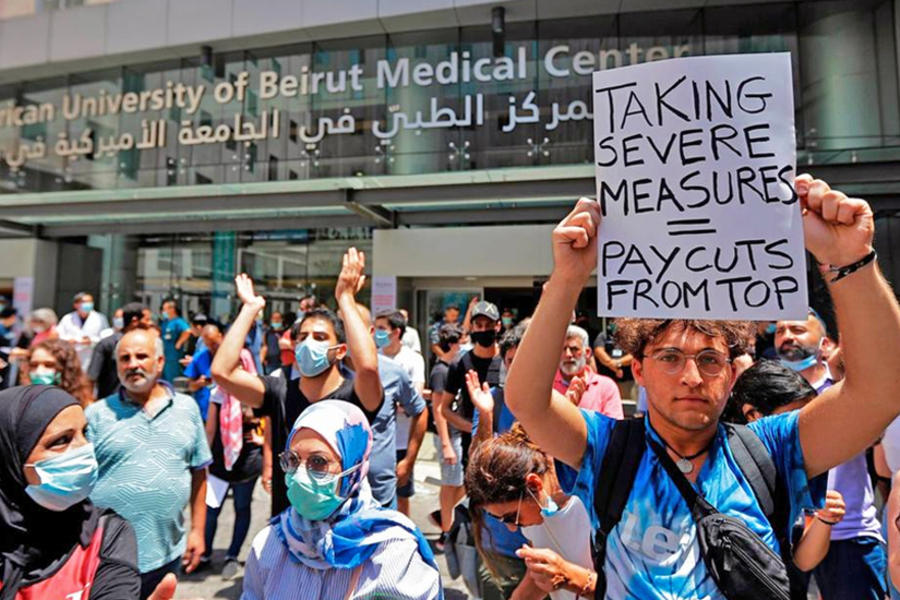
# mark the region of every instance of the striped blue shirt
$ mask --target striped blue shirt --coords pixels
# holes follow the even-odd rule
[[[191,397],[176,393],[166,385],[170,395],[152,416],[140,406],[117,394],[89,406],[85,411],[88,424],[87,436],[94,445],[99,468],[99,477],[90,499],[97,505],[111,508],[133,525],[138,543],[138,565],[140,572],[145,573],[171,562],[184,552],[186,541],[182,513],[190,498],[192,471],[204,468],[212,459],[204,428],[196,402]]]
[[[292,559],[287,549],[269,525],[255,537],[246,563],[241,600],[345,600],[354,570],[334,568],[325,570],[313,569]],[[353,599],[428,600],[441,599],[443,595],[438,571],[426,563],[418,552],[416,540],[406,538],[386,542],[378,546],[371,558],[363,564],[355,590],[349,597]]]

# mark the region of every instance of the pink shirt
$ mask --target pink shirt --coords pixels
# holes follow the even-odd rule
[[[581,376],[586,382],[586,388],[578,407],[583,409],[592,410],[616,419],[624,419],[621,397],[616,383],[610,378],[586,369]],[[558,369],[554,382],[554,389],[561,394],[565,394],[569,384]]]

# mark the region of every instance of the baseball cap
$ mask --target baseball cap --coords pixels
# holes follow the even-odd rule
[[[500,314],[497,306],[489,302],[481,301],[474,306],[470,317],[473,319],[479,316],[483,316],[488,318],[493,321],[498,321],[500,318]]]

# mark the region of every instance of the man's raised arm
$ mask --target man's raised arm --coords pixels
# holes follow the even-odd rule
[[[873,260],[835,281],[840,274],[825,270],[857,264],[871,253],[874,230],[873,214],[867,203],[830,189],[825,182],[803,175],[796,179],[795,185],[804,210],[804,233],[806,246],[820,264],[827,265],[822,270],[834,304],[845,367],[845,380],[826,391],[802,410],[799,420],[799,434],[808,475],[814,476],[848,460],[873,443],[900,411],[900,309],[892,291]]]
[[[383,399],[383,391],[378,371],[377,349],[369,330],[369,324],[365,323],[357,308],[356,295],[364,285],[366,277],[364,273],[365,263],[365,254],[351,247],[344,255],[342,267],[335,290],[335,295],[343,320],[348,350],[353,358],[353,366],[355,371],[354,388],[356,393],[366,410],[373,413],[379,410]]]
[[[597,263],[597,228],[600,222],[600,211],[596,202],[583,197],[571,213],[554,229],[552,240],[554,269],[541,297],[530,324],[519,347],[507,378],[505,393],[506,404],[525,429],[532,440],[549,454],[575,468],[579,468],[586,446],[587,427],[579,410],[561,395],[552,390],[553,382],[570,317],[575,307],[579,295]]]
[[[252,281],[245,273],[235,277],[238,295],[242,302],[241,310],[229,329],[216,353],[211,366],[211,374],[217,385],[244,404],[253,408],[262,408],[265,389],[263,383],[257,376],[249,373],[240,367],[240,354],[247,335],[254,323],[257,315],[265,306],[265,299],[255,294]]]

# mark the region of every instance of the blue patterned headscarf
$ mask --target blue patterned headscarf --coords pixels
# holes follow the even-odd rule
[[[373,499],[365,481],[372,447],[372,431],[365,416],[359,408],[347,402],[336,400],[322,400],[312,404],[299,416],[288,437],[287,449],[297,431],[304,427],[318,433],[340,457],[343,472],[359,465],[357,469],[341,478],[339,494],[346,499],[328,518],[318,521],[307,520],[291,506],[271,520],[275,531],[294,560],[314,569],[353,568],[368,560],[380,544],[394,540],[416,540],[419,551],[425,561],[437,569],[431,549],[421,532],[413,522],[399,512],[384,509]]]

